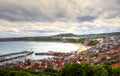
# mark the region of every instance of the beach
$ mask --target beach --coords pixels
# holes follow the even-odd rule
[[[78,43],[74,43],[75,45],[79,47],[77,51],[76,49],[76,52],[79,53],[88,49],[92,47],[90,46],[86,46],[82,44]]]

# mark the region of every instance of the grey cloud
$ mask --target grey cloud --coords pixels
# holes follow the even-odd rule
[[[97,18],[94,16],[80,16],[82,17],[77,17],[77,21],[80,22],[88,21],[89,22],[95,20]]]
[[[30,8],[31,7],[24,8],[26,7],[18,7],[21,5],[6,5],[4,6],[0,5],[0,18],[3,19],[10,21],[36,21],[41,20],[39,21],[45,20],[49,20],[50,22],[50,18],[49,17],[45,17],[47,16],[45,15],[41,12],[37,12],[38,9],[34,9],[34,8],[29,10],[26,8]]]
[[[65,32],[63,31],[51,30],[23,30],[26,32],[31,32],[44,33],[52,33],[61,32]]]
[[[33,0],[29,1],[29,0],[24,1],[24,0],[19,1],[15,0],[10,1],[8,0],[2,0],[0,3],[0,18],[3,19],[10,21],[38,21],[45,22],[43,21],[49,22],[57,20],[64,20],[65,17],[66,19],[66,15],[67,13],[66,8],[59,6],[59,4],[55,4],[51,2],[53,1],[43,1],[35,0],[38,2],[36,2]],[[55,0],[54,1],[55,3]],[[42,2],[44,3],[41,3]]]
[[[76,33],[79,34],[92,34],[105,33],[114,32],[118,32],[120,29],[120,27],[116,28],[107,26],[104,26],[102,25],[98,27],[98,26],[93,25],[89,24],[91,25],[79,25],[79,28],[76,29]],[[89,29],[81,29],[85,27],[86,27]],[[78,33],[78,31],[79,31],[79,32]]]
[[[120,0],[77,0],[0,0],[0,36],[4,35],[5,36],[16,36],[27,36],[32,34],[33,35],[48,35],[49,32],[49,35],[59,33],[65,33],[72,32],[70,33],[78,32],[79,34],[90,33],[110,32],[115,31],[119,31],[120,29],[120,24],[119,26],[120,20]]]
[[[0,3],[0,18],[5,20],[12,21],[37,21],[46,22],[63,21],[75,21],[77,18],[78,22],[80,19],[81,23],[83,21],[91,21],[97,18],[95,17],[97,16],[101,16],[109,18],[109,17],[112,18],[116,16],[116,15],[120,15],[119,10],[120,12],[120,7],[118,2],[120,1],[118,0],[110,0],[112,1],[106,0],[103,2],[100,0],[95,0],[95,2],[90,2],[92,1],[88,0],[85,1],[89,3],[87,6],[84,1],[84,3],[82,3],[82,0],[75,0],[77,1],[72,0],[68,0],[64,1],[64,0],[59,1],[53,0],[21,0],[22,1],[14,0],[1,0]],[[102,3],[99,3],[100,2]],[[107,4],[104,4],[105,3]]]

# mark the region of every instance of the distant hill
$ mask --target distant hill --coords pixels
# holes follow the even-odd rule
[[[70,37],[79,36],[72,33],[62,33],[64,34],[53,35],[56,37]]]
[[[109,36],[120,35],[120,32],[114,32],[112,33],[108,33],[94,34],[82,35],[78,35],[71,33],[58,34],[58,35],[51,36],[37,37],[26,37],[12,38],[0,38],[0,41],[63,41],[59,38],[54,38],[57,37],[86,37],[97,38]]]
[[[82,35],[78,35],[71,33],[66,33],[55,35],[53,36],[58,37],[83,37],[81,36],[88,37],[97,36],[101,37],[106,36],[119,35],[120,35],[120,32],[114,32],[110,33],[106,33],[94,34],[90,34]]]
[[[81,36],[92,37],[103,37],[116,35],[120,35],[120,32],[114,32],[110,33],[106,33],[94,34],[83,35]]]
[[[115,32],[111,33],[104,33],[102,34],[113,35],[120,35],[120,32]]]

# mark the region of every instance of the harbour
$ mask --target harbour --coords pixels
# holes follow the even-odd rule
[[[31,42],[33,41],[29,42],[21,41],[23,42],[0,42],[0,55],[9,54],[7,53],[11,53],[24,52],[22,51],[27,50],[28,51],[32,49],[34,52],[34,53],[26,57],[26,59],[31,59],[35,60],[47,58],[52,56],[44,55],[35,55],[35,53],[42,53],[50,51],[57,52],[61,52],[68,53],[74,51],[76,51],[79,47],[79,45],[75,45],[74,43],[69,43],[55,42]]]
[[[22,52],[12,53],[1,55],[0,56],[0,62],[2,62],[12,60],[23,57],[30,55],[34,53],[34,51],[24,51]]]

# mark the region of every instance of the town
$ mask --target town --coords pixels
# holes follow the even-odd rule
[[[11,68],[15,68],[27,70],[37,71],[42,70],[46,68],[52,68],[59,71],[63,66],[69,63],[80,63],[78,64],[84,63],[88,63],[92,65],[96,65],[105,64],[111,65],[113,68],[119,66],[120,66],[120,36],[111,36],[109,37],[105,37],[97,39],[96,39],[99,43],[95,46],[93,46],[90,48],[86,50],[80,51],[82,52],[77,52],[77,51],[69,53],[57,52],[53,52],[51,51],[47,53],[36,53],[36,55],[44,54],[51,55],[55,55],[54,57],[50,58],[35,60],[30,59],[26,59],[23,61],[17,61],[9,63],[5,63],[5,64],[0,66],[0,67]],[[87,45],[90,39],[89,39],[82,44],[84,45],[88,46]]]

